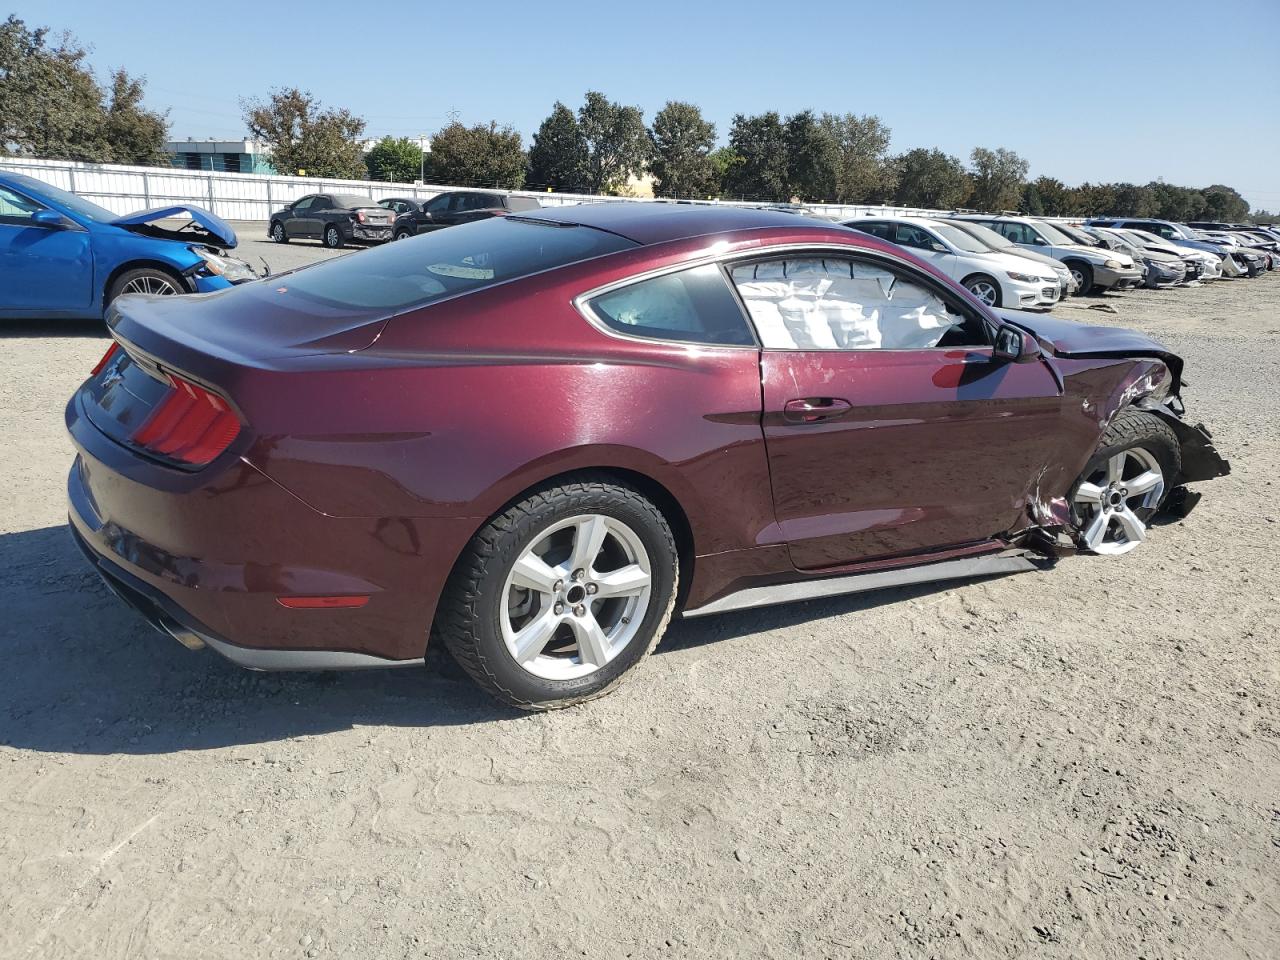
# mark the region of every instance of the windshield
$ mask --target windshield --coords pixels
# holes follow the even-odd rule
[[[964,252],[975,253],[989,253],[990,249],[975,237],[949,224],[935,221],[929,224],[935,232],[958,249]]]
[[[639,246],[629,239],[585,226],[553,224],[514,217],[486,219],[363,251],[359,254],[322,262],[282,278],[285,291],[341,307],[393,311],[424,306],[439,300],[572,263]]]
[[[95,222],[110,223],[117,219],[119,215],[78,196],[36,179],[21,175],[15,175],[10,178],[14,186],[33,195],[35,199],[46,198],[80,216]]]
[[[1016,246],[1007,238],[986,226],[970,221],[953,221],[950,225],[973,236],[990,248],[1001,250]]]
[[[1044,221],[1036,221],[1035,225],[1037,230],[1053,245],[1059,245],[1063,244],[1074,245],[1078,242],[1054,226]]]
[[[1076,243],[1088,246],[1098,246],[1100,242],[1086,231],[1080,230],[1068,225],[1054,224],[1055,228],[1069,237],[1073,239]]]
[[[1164,246],[1168,244],[1164,239],[1145,231],[1135,230],[1125,230],[1116,232],[1124,238],[1143,247],[1152,246]]]

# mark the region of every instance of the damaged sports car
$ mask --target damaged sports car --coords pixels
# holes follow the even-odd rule
[[[101,319],[107,305],[124,293],[167,295],[214,291],[257,278],[252,267],[226,253],[238,244],[232,227],[204,208],[178,203],[121,216],[80,197],[29,176],[0,173],[0,317],[39,319]]]
[[[69,402],[65,418],[78,452],[68,478],[71,531],[86,557],[116,593],[168,636],[258,670],[422,665],[427,643],[442,642],[480,685],[507,704],[536,710],[603,695],[648,655],[674,615],[690,617],[894,585],[1031,570],[1069,552],[1115,557],[1143,544],[1160,509],[1189,510],[1196,498],[1184,485],[1228,472],[1205,429],[1182,418],[1183,361],[1140,333],[992,309],[906,250],[861,233],[780,212],[620,202],[542,209],[457,227],[223,292],[184,298],[126,298],[110,309],[111,348]]]

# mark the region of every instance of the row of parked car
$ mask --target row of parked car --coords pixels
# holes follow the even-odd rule
[[[1139,287],[1161,288],[1198,283],[1223,277],[1256,276],[1280,264],[1280,230],[1255,225],[1211,223],[1181,224],[1144,218],[1096,218],[1077,224],[1020,216],[967,214],[942,217],[866,217],[843,221],[847,226],[903,246],[961,284],[987,305],[1023,309],[1049,308],[1065,296]]]
[[[270,237],[281,244],[296,239],[316,239],[329,248],[339,248],[353,242],[382,242],[400,240],[446,227],[539,208],[537,199],[486,191],[448,191],[426,200],[402,197],[386,198],[378,201],[356,194],[321,194],[307,195],[272,213],[268,228]]]

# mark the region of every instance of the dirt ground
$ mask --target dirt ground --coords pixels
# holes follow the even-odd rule
[[[25,958],[562,957],[1261,958],[1280,956],[1280,731],[1277,642],[1280,607],[1280,275],[1182,290],[1109,295],[1058,312],[1154,333],[1186,357],[1190,417],[1207,422],[1233,465],[1189,518],[1161,526],[1137,552],[1119,559],[1069,558],[1049,572],[840,598],[675,624],[655,655],[612,697],[549,716],[512,713],[491,702],[438,650],[423,671],[330,675],[254,675],[160,637],[97,584],[65,534],[64,479],[73,454],[62,425],[63,403],[106,346],[95,325],[8,325],[0,393],[0,825],[0,958]],[[317,247],[248,242],[245,250],[301,261]]]

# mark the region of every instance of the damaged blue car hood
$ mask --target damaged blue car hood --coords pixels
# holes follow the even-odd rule
[[[118,226],[142,225],[185,214],[206,231],[222,246],[233,249],[238,243],[237,236],[229,224],[211,212],[198,206],[183,204],[175,204],[169,206],[159,207],[133,213],[118,218],[111,222]]]

